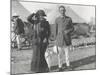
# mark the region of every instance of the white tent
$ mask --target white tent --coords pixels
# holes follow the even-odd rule
[[[48,20],[50,24],[54,24],[55,19],[59,16],[59,14],[58,7],[62,4],[54,4],[46,3],[32,2],[25,2],[21,1],[20,3],[28,10],[32,13],[32,12],[36,12],[37,10],[42,9],[46,12],[47,16],[47,20]],[[77,14],[78,13],[73,10],[73,6],[71,5],[63,5],[66,6],[66,15],[72,18],[73,22],[77,23],[75,22],[80,23],[87,22]]]
[[[30,12],[23,6],[21,5],[23,4],[19,4],[21,3],[17,0],[12,0],[11,7],[12,5],[12,12],[11,10],[12,15],[16,13],[17,14],[20,16],[23,21],[28,21],[26,19],[29,14],[30,16]]]
[[[89,23],[91,25],[96,25],[96,22],[95,17],[91,17],[91,19]]]
[[[67,16],[71,17],[73,22],[81,23],[85,22],[89,22],[91,20],[89,20],[92,15],[93,17],[95,13],[94,9],[96,9],[94,7],[86,6],[71,5],[61,4],[54,4],[48,3],[34,2],[30,1],[32,2],[29,1],[19,0],[19,2],[16,0],[12,0],[12,10],[13,8],[12,12],[16,12],[21,15],[22,18],[25,19],[26,19],[27,16],[31,13],[35,12],[40,9],[42,9],[46,12],[47,16],[47,20],[51,23],[49,24],[54,24],[55,18],[59,16],[58,7],[60,5],[64,5],[65,6],[67,11],[66,14]]]
[[[71,7],[66,7],[66,15],[72,18],[72,21],[75,23],[82,23],[87,22],[85,20],[78,15],[77,16],[76,12],[73,11]],[[48,13],[48,14],[47,18],[50,23],[53,24],[54,24],[55,19],[60,15],[58,11],[56,10],[51,11],[53,12]]]

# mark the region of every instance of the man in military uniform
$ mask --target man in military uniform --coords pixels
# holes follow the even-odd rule
[[[56,30],[56,37],[57,43],[56,41],[58,48],[58,58],[59,66],[59,70],[62,70],[62,64],[61,57],[63,50],[65,52],[66,66],[68,69],[70,66],[69,57],[68,52],[70,48],[71,44],[71,37],[70,33],[74,30],[74,28],[72,24],[72,19],[69,17],[65,15],[66,10],[64,6],[60,6],[59,9],[59,11],[61,15],[55,20]]]

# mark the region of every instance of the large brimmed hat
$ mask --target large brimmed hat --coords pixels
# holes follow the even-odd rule
[[[13,17],[19,17],[19,16],[16,12],[15,14],[14,12]]]
[[[45,16],[46,16],[46,15],[44,11],[45,10],[38,10],[36,13],[36,15],[38,15],[41,16],[39,15]]]

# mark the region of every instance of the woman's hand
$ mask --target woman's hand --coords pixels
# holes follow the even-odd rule
[[[31,18],[34,20],[37,20],[37,17],[35,15]]]
[[[43,43],[46,43],[47,41],[46,37],[43,41]]]
[[[64,34],[68,34],[69,32],[69,30],[65,30],[64,33]]]

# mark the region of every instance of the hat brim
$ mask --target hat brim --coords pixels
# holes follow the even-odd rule
[[[37,15],[42,16],[40,15],[45,16],[47,15],[43,14],[38,14],[37,12]]]
[[[47,16],[45,14],[42,16]]]
[[[17,16],[12,16],[15,17],[20,17],[16,15]]]
[[[45,12],[43,10],[39,10],[35,13],[40,16],[43,15],[41,16],[46,16]]]

